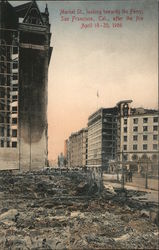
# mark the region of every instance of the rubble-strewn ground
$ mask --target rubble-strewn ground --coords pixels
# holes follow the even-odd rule
[[[73,172],[63,173],[56,172],[48,174],[43,174],[39,172],[35,174],[31,173],[24,175],[21,174],[13,175],[0,174],[0,249],[20,249],[38,249],[94,249],[157,249],[158,233],[156,213],[157,207],[153,204],[133,200],[133,196],[143,195],[143,192],[132,191],[122,192],[118,189],[104,190],[101,196],[95,195],[92,196],[88,189],[86,174]]]

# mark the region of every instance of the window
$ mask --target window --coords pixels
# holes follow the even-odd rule
[[[134,124],[138,124],[138,118],[134,118],[133,121]]]
[[[137,141],[138,140],[138,136],[136,135],[134,135],[133,138],[134,141]]]
[[[157,140],[158,136],[159,135],[153,135],[153,140]]]
[[[133,132],[137,132],[138,131],[138,127],[136,126],[134,127],[133,128]]]
[[[1,90],[0,94],[0,98],[4,98],[5,96],[5,91],[3,90]]]
[[[143,118],[143,123],[147,123],[148,122],[148,118]]]
[[[152,157],[152,159],[154,162],[157,161],[158,158],[156,154],[153,154]]]
[[[134,161],[138,160],[138,156],[135,154],[132,155],[132,160]]]
[[[15,106],[13,107],[12,108],[12,113],[17,113],[17,107]]]
[[[11,123],[10,122],[10,117],[7,117],[7,124]]]
[[[12,142],[12,147],[15,148],[17,147],[17,142]]]
[[[17,84],[13,85],[13,91],[18,91],[18,86],[15,85]]]
[[[7,136],[10,137],[10,129],[8,127],[7,132]]]
[[[158,126],[153,126],[153,131],[158,131]]]
[[[17,54],[18,52],[18,47],[13,47],[13,54]]]
[[[127,119],[124,119],[124,125],[127,125]]]
[[[124,127],[124,132],[127,133],[127,127]]]
[[[17,62],[13,62],[13,69],[17,69],[18,67],[18,63]]]
[[[147,141],[148,136],[147,135],[143,135],[143,140],[146,141]]]
[[[17,131],[18,130],[14,129],[12,131],[12,137],[17,137]]]
[[[16,101],[17,99],[17,95],[13,95],[12,98],[13,101]]]
[[[127,136],[124,136],[124,141],[127,141]]]
[[[2,136],[4,136],[4,127],[1,127],[0,134]]]
[[[143,144],[143,150],[147,150],[147,144]]]
[[[8,140],[7,142],[7,146],[9,149],[10,145],[10,142]]]
[[[12,124],[17,124],[17,118],[12,118]]]
[[[4,123],[4,117],[0,116],[0,123]]]
[[[153,144],[153,150],[157,150],[157,146],[159,146],[157,144]]]
[[[18,75],[17,74],[13,74],[13,80],[17,80],[18,79]]]
[[[127,150],[127,145],[123,145],[123,150]]]
[[[137,145],[135,145],[137,144],[133,145],[133,150],[137,150]]]
[[[154,117],[153,120],[153,122],[158,122],[158,117]]]
[[[127,161],[128,157],[125,153],[123,156],[123,161]]]
[[[4,147],[4,142],[5,141],[1,140],[1,147]]]
[[[148,131],[148,127],[147,126],[143,126],[143,131]]]

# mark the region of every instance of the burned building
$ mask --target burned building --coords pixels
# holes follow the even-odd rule
[[[40,12],[37,2],[33,1],[13,7],[9,2],[4,0],[0,2],[0,169],[15,169],[28,170],[41,168],[47,165],[48,149],[48,131],[47,114],[48,92],[48,69],[52,51],[50,44],[51,37],[49,19],[49,13],[46,5],[44,12]]]

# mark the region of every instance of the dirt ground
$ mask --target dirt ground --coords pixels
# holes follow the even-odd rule
[[[134,200],[133,197],[138,196],[143,196],[143,192],[127,190],[126,192],[119,189],[104,189],[100,196],[97,192],[96,187],[90,188],[87,182],[88,174],[80,172],[69,172],[62,173],[53,171],[49,173],[38,172],[34,173],[18,174],[12,174],[0,173],[0,249],[5,250],[12,249],[21,250],[30,249],[34,250],[47,249],[106,249],[158,249],[158,219],[156,215],[157,208],[156,204]]]

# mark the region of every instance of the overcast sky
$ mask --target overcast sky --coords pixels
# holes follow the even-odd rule
[[[63,152],[64,145],[64,141],[71,133],[79,130],[87,125],[88,116],[100,107],[110,107],[115,106],[118,101],[125,99],[133,99],[133,107],[157,108],[158,98],[158,53],[157,44],[158,40],[157,27],[158,14],[157,1],[135,1],[130,1],[64,1],[37,1],[41,11],[45,10],[45,4],[48,3],[52,35],[51,43],[53,47],[53,52],[49,69],[49,102],[48,111],[49,133],[49,159],[55,159],[60,152]],[[143,14],[143,21],[135,22],[136,15],[132,15],[134,21],[125,21],[125,15],[120,13],[120,16],[124,18],[121,28],[105,28],[93,28],[81,29],[80,22],[61,22],[60,9],[68,10],[81,9],[83,13],[87,10],[120,10],[125,9],[142,10]],[[92,17],[97,20],[98,15],[85,14],[84,17]],[[110,25],[112,18],[117,15],[107,15]],[[12,0],[12,4],[16,5],[20,3]],[[97,102],[97,90],[100,94]],[[64,15],[70,18],[73,15]]]

